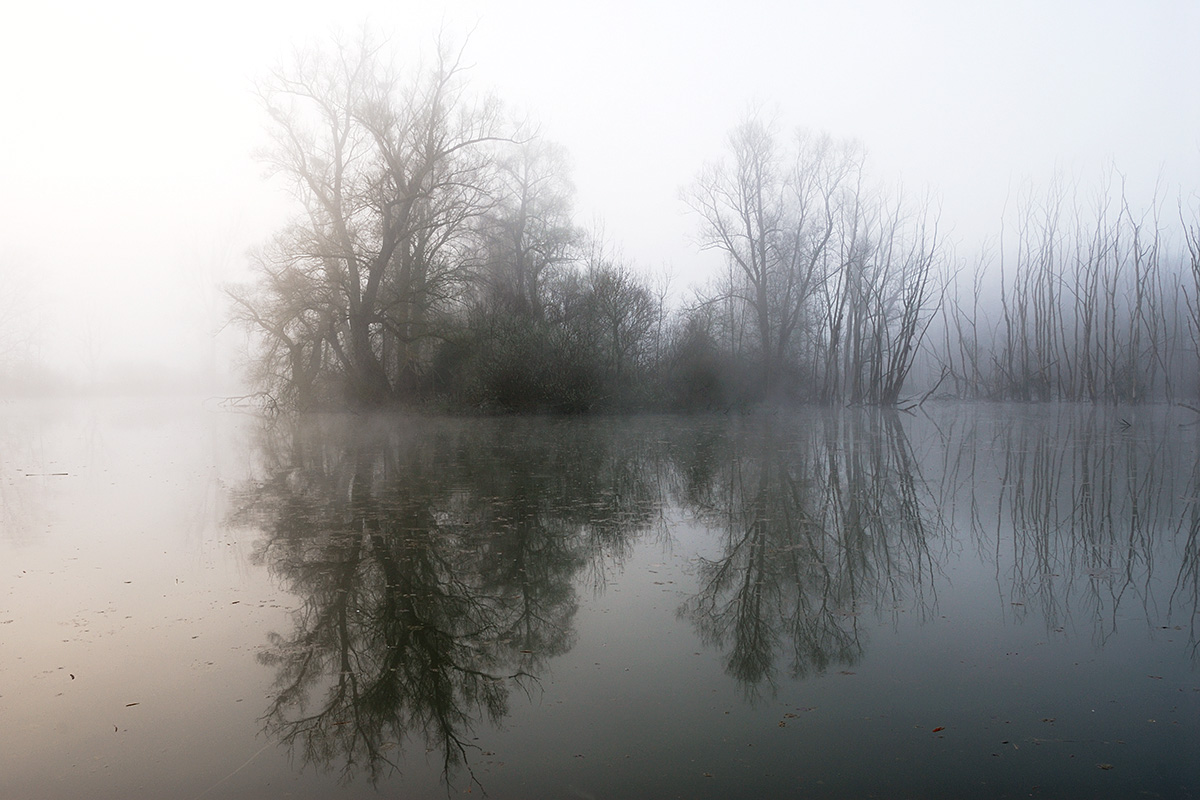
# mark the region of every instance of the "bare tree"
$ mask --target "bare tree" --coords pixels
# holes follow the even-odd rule
[[[787,225],[784,218],[785,191],[780,157],[772,128],[755,114],[743,122],[729,136],[732,163],[722,161],[708,164],[684,198],[701,219],[700,243],[703,248],[720,250],[739,279],[728,288],[751,310],[756,327],[763,391],[773,393],[778,366],[771,358],[778,350],[774,338],[778,330],[771,313],[770,292],[772,277],[781,270],[778,245]]]
[[[354,402],[372,404],[392,399],[421,365],[424,344],[431,338],[436,315],[459,298],[470,276],[476,220],[490,207],[491,154],[485,144],[498,138],[497,110],[492,102],[472,103],[464,95],[462,53],[439,48],[432,64],[407,83],[384,60],[381,48],[364,38],[353,45],[340,43],[331,51],[302,53],[291,69],[278,71],[260,87],[260,98],[272,120],[273,145],[263,156],[274,172],[286,177],[305,212],[258,260],[261,282],[257,293],[236,292],[233,299],[264,336],[267,351],[289,352],[291,379],[300,379],[296,358],[344,381],[344,390]]]
[[[731,134],[732,164],[721,161],[707,167],[685,198],[701,218],[701,245],[724,253],[730,269],[727,285],[709,301],[725,303],[731,324],[736,314],[729,301],[740,304],[752,320],[762,393],[769,398],[788,394],[816,399],[891,404],[897,401],[940,295],[934,278],[943,259],[941,239],[929,203],[913,209],[900,194],[891,200],[864,189],[864,152],[859,145],[801,131],[784,154],[769,126],[752,116]]]
[[[733,278],[728,288],[731,296],[744,303],[754,321],[763,392],[770,397],[782,392],[781,379],[811,309],[817,291],[838,267],[834,254],[842,204],[852,200],[861,173],[863,152],[855,143],[838,143],[828,136],[798,131],[791,148],[783,152],[770,125],[754,115],[735,128],[729,139],[732,162],[717,162],[707,166],[685,198],[701,220],[700,245],[721,251],[728,260]]]
[[[1200,366],[1200,214],[1195,221],[1184,220],[1181,208],[1181,220],[1183,224],[1188,260],[1188,273],[1184,281],[1184,289],[1188,320],[1194,351],[1197,357],[1198,366]]]
[[[1177,303],[1170,298],[1170,286],[1182,280],[1170,267],[1157,196],[1144,211],[1134,211],[1122,183],[1118,194],[1111,185],[1115,170],[1087,207],[1081,207],[1057,180],[1043,199],[1025,198],[1018,207],[1014,254],[1006,258],[1002,246],[1000,264],[1002,316],[994,356],[996,377],[992,382],[992,395],[1021,400],[1065,399],[1098,402],[1135,402],[1172,395],[1182,322]]]

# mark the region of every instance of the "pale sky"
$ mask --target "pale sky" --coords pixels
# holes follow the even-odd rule
[[[862,141],[874,176],[940,197],[943,223],[954,228],[959,253],[968,260],[982,235],[997,232],[1006,198],[1029,182],[1043,186],[1055,168],[1090,185],[1110,162],[1126,175],[1136,196],[1162,179],[1170,212],[1200,195],[1200,3],[1188,2],[628,2],[354,2],[58,3],[10,0],[0,22],[0,295],[26,288],[43,359],[83,373],[143,359],[197,364],[219,315],[215,285],[241,275],[248,247],[267,238],[289,213],[282,186],[265,180],[252,152],[267,139],[251,85],[291,51],[367,25],[392,41],[400,62],[430,49],[439,28],[466,44],[473,89],[494,91],[509,107],[526,112],[572,155],[580,223],[602,222],[610,241],[646,270],[673,269],[676,289],[702,281],[714,262],[690,241],[697,226],[678,196],[706,162],[721,155],[726,134],[753,105],[777,113],[782,129],[803,126]]]

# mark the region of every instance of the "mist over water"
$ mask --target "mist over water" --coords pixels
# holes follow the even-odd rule
[[[8,9],[0,36],[7,114],[0,132],[0,798],[493,797],[1194,796],[1200,690],[1200,105],[1189,101],[1200,73],[1200,6],[1018,0],[1006,4],[741,2],[736,13],[690,4],[423,3],[214,3],[179,9],[118,0],[96,8],[49,2]]]
[[[1038,786],[1061,797],[1150,792],[1184,797],[1199,777],[1190,762],[1196,710],[1198,425],[1184,409],[933,405],[921,416],[862,410],[604,418],[473,419],[332,415],[265,424],[255,417],[165,403],[112,402],[44,408],[7,404],[1,414],[4,564],[0,619],[5,652],[0,697],[6,725],[0,791],[42,797],[157,795],[247,797],[266,793],[436,796],[473,787],[498,797],[560,794],[758,796],[802,789],[818,796],[1012,794]]]

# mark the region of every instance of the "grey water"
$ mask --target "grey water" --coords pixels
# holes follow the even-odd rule
[[[209,402],[111,401],[0,404],[0,797],[70,798],[579,797],[1190,797],[1200,793],[1200,639],[1200,416],[1186,408],[946,404],[904,414],[862,409],[767,410],[753,414],[579,418],[456,418],[338,415],[267,419]]]

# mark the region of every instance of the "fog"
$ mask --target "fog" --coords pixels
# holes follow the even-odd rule
[[[1168,212],[1200,203],[1200,105],[1193,100],[1200,71],[1200,6],[1178,3],[780,3],[702,4],[408,3],[210,3],[187,11],[154,4],[29,3],[8,11],[0,37],[4,114],[0,147],[0,366],[63,375],[74,385],[154,385],[236,392],[241,334],[227,326],[221,286],[248,278],[246,251],[267,239],[297,208],[281,181],[269,179],[253,154],[267,143],[267,120],[254,85],[297,49],[366,27],[388,40],[399,64],[429,53],[438,35],[465,44],[471,89],[495,94],[514,114],[527,116],[570,155],[578,221],[597,226],[642,271],[670,270],[676,298],[712,275],[721,258],[697,247],[697,221],[679,195],[707,162],[721,155],[730,129],[754,107],[777,119],[785,130],[799,125],[863,143],[878,179],[933,193],[959,258],[968,264],[1023,188],[1046,185],[1056,173],[1086,188],[1115,168],[1133,202],[1147,202],[1157,188]]]

